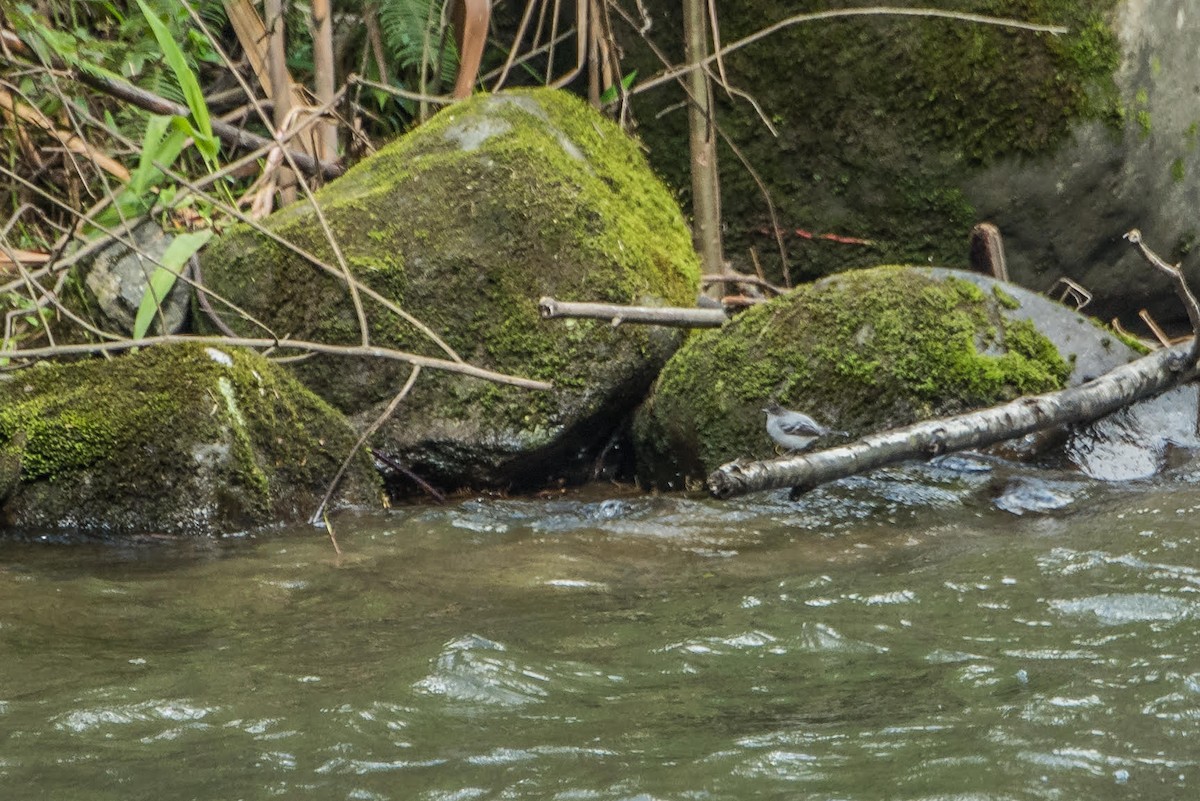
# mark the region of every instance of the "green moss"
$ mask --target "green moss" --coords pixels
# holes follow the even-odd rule
[[[1122,331],[1116,330],[1097,321],[1097,326],[1101,328],[1113,337],[1124,344],[1131,349],[1140,354],[1146,354],[1150,352],[1150,348],[1144,342],[1137,338]]]
[[[6,445],[19,438],[24,442],[20,455],[23,480],[59,479],[68,474],[114,458],[145,430],[158,424],[160,415],[183,426],[180,435],[188,436],[203,422],[185,419],[171,393],[157,387],[144,387],[144,381],[130,381],[120,359],[116,368],[105,371],[106,362],[60,366],[44,364],[21,374],[20,379],[0,385],[0,445]]]
[[[992,286],[992,293],[1000,305],[1009,310],[1015,310],[1021,308],[1021,303],[1014,297],[1003,289],[998,283]]]
[[[1194,229],[1189,229],[1180,234],[1175,245],[1173,254],[1176,259],[1181,260],[1194,250],[1197,242],[1197,233]]]
[[[1071,368],[1031,323],[1006,319],[996,296],[987,295],[971,282],[953,278],[939,281],[919,269],[883,267],[840,274],[748,311],[720,330],[694,336],[663,370],[650,403],[638,421],[639,447],[649,463],[678,465],[684,475],[699,476],[733,457],[770,455],[771,445],[762,430],[761,406],[769,399],[809,412],[824,422],[862,433],[1062,387]]]
[[[1180,183],[1186,178],[1186,170],[1185,163],[1182,157],[1178,157],[1172,162],[1170,170],[1172,179],[1175,183]]]
[[[1152,131],[1152,126],[1151,115],[1149,111],[1145,109],[1140,109],[1135,114],[1135,120],[1142,138],[1148,137]]]
[[[1015,387],[1019,394],[1031,394],[1061,388],[1071,372],[1071,366],[1064,360],[1050,341],[1029,320],[1007,320],[1003,342],[1006,352],[996,360],[1004,384]]]

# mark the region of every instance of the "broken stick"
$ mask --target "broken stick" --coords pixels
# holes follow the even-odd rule
[[[1143,242],[1140,230],[1132,229],[1123,236],[1136,247],[1147,262],[1172,280],[1174,290],[1185,306],[1193,332],[1192,348],[1188,357],[1193,365],[1200,356],[1200,305],[1186,281],[1179,264],[1171,265],[1167,263],[1147,246]]]
[[[551,297],[542,297],[539,301],[539,314],[543,320],[561,317],[603,319],[611,321],[614,326],[624,323],[637,323],[690,328],[719,328],[728,318],[724,310],[698,308],[629,306],[610,304],[559,301]]]

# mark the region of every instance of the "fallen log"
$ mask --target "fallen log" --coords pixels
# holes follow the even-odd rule
[[[707,489],[716,498],[729,498],[752,492],[788,487],[800,492],[827,482],[910,459],[927,459],[941,454],[985,446],[1055,426],[1091,422],[1142,399],[1150,397],[1200,376],[1200,370],[1189,358],[1192,341],[1156,352],[1117,368],[1085,384],[1060,391],[1024,397],[1007,404],[873,434],[847,445],[802,455],[787,456],[763,461],[736,460],[720,466],[707,477]]]
[[[690,328],[719,327],[729,318],[724,310],[699,308],[628,306],[613,304],[559,301],[551,297],[542,297],[539,301],[539,314],[543,320],[563,317],[600,319],[609,320],[616,326],[626,322]]]

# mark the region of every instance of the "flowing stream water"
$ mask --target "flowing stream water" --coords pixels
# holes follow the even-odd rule
[[[84,543],[12,538],[0,541],[0,799],[445,799],[1175,799],[1192,798],[1200,783],[1200,538],[1197,534],[1200,483],[1186,467],[1151,481],[1105,484],[1070,474],[1029,473],[983,459],[959,458],[844,481],[792,501],[778,492],[723,503],[684,495],[649,496],[607,487],[546,499],[477,499],[336,520],[340,557],[323,530],[300,528],[201,542]]]

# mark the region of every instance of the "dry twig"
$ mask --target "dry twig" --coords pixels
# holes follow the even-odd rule
[[[72,355],[105,354],[168,344],[194,343],[212,346],[238,346],[259,349],[277,348],[294,349],[344,357],[362,357],[386,359],[457,373],[498,383],[529,389],[550,390],[554,386],[548,382],[501,373],[465,363],[423,356],[385,347],[341,345],[300,340],[186,335],[163,335],[138,339],[122,339],[97,343],[66,344],[53,347],[18,349],[6,352],[4,356],[11,360],[33,360]]]
[[[342,463],[313,514],[310,518],[310,524],[314,524],[325,515],[326,507],[341,479],[357,454],[359,454],[366,442],[393,413],[399,405],[412,389],[421,370],[421,365],[414,365],[407,380],[401,389],[393,398],[383,412],[368,426],[364,429]]]
[[[1062,26],[1031,23],[1020,20],[985,15],[928,8],[881,7],[835,9],[794,15],[762,29],[733,43],[697,62],[669,69],[632,87],[629,94],[638,94],[673,80],[677,80],[688,73],[702,68],[734,51],[789,27],[819,20],[858,16],[903,16],[939,18],[1055,34],[1066,34],[1068,29]]]
[[[1193,332],[1193,339],[1188,358],[1191,364],[1195,364],[1200,356],[1200,305],[1187,282],[1179,265],[1170,265],[1147,246],[1143,241],[1140,230],[1132,229],[1123,236],[1132,243],[1147,262],[1158,271],[1171,279],[1175,291],[1186,309]]]
[[[539,313],[543,320],[564,317],[609,320],[615,326],[625,323],[637,323],[690,328],[720,327],[728,318],[723,310],[713,309],[669,307],[626,306],[615,304],[587,303],[560,301],[548,296],[539,299]]]

